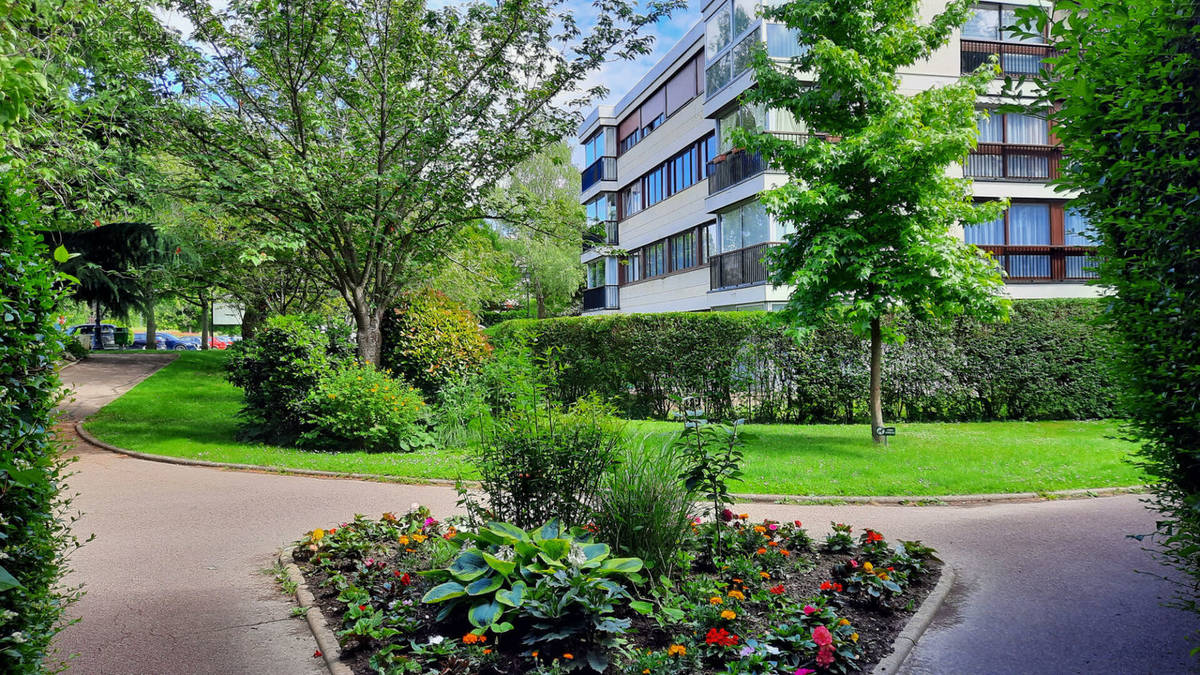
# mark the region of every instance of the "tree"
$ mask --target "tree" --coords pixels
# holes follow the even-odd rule
[[[904,340],[903,328],[894,318],[901,307],[917,321],[941,320],[961,314],[991,321],[1006,317],[1009,303],[999,295],[1003,279],[995,262],[954,235],[952,227],[995,219],[1005,204],[999,202],[973,203],[970,181],[948,175],[950,165],[964,159],[977,140],[975,102],[993,76],[995,65],[983,68],[953,84],[928,89],[911,96],[900,93],[897,71],[927,57],[946,43],[953,29],[965,22],[972,0],[954,0],[928,24],[921,23],[918,0],[811,0],[765,10],[765,14],[795,30],[805,53],[777,66],[760,50],[753,63],[759,85],[742,96],[745,103],[788,111],[811,130],[823,132],[798,142],[742,129],[732,132],[733,143],[762,154],[772,166],[785,170],[791,181],[762,195],[768,211],[796,229],[769,257],[772,283],[795,286],[782,316],[802,333],[829,321],[846,321],[858,335],[870,335],[870,401],[872,436],[877,443],[883,420],[881,399],[882,345]]]
[[[185,187],[198,198],[221,204],[267,231],[302,240],[321,279],[339,292],[357,323],[359,357],[374,364],[379,360],[381,318],[406,287],[431,276],[428,268],[444,264],[443,251],[461,228],[490,216],[485,199],[504,175],[547,143],[568,135],[582,118],[578,110],[603,89],[579,90],[584,78],[608,59],[646,53],[653,38],[636,36],[639,29],[683,3],[678,0],[655,0],[639,15],[626,0],[599,0],[595,27],[585,35],[571,14],[560,12],[561,0],[520,0],[428,10],[422,0],[236,0],[219,13],[205,0],[180,0],[180,8],[197,28],[193,38],[208,56],[202,75],[187,82],[194,95],[189,105],[178,104],[164,122],[164,142],[195,171]]]
[[[1139,463],[1156,479],[1154,506],[1165,516],[1157,525],[1165,561],[1191,578],[1191,583],[1181,588],[1176,604],[1200,612],[1200,410],[1195,403],[1200,397],[1200,223],[1196,186],[1200,184],[1200,11],[1192,0],[1160,0],[1142,3],[1077,0],[1058,4],[1053,13],[1022,11],[1021,21],[1026,30],[1047,31],[1059,55],[1048,58],[1049,68],[1035,80],[1041,93],[1040,106],[1056,123],[1056,133],[1064,148],[1062,188],[1080,192],[1072,204],[1088,217],[1097,234],[1099,282],[1111,290],[1111,301],[1106,304],[1106,320],[1119,337],[1115,367],[1124,382],[1123,406],[1128,416],[1127,433],[1140,442]]]
[[[517,265],[525,274],[523,281],[536,304],[538,318],[547,318],[549,306],[560,308],[568,303],[583,283],[583,269],[579,262],[583,231],[586,227],[585,212],[578,200],[578,172],[571,163],[571,148],[560,140],[516,167],[508,179],[508,184],[497,193],[496,199],[503,203],[522,205],[518,212],[524,219],[506,221],[506,243]]]

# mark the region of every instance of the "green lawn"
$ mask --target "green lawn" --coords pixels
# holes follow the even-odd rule
[[[804,495],[934,495],[1037,491],[1136,485],[1144,480],[1139,470],[1124,461],[1134,446],[1114,438],[1118,425],[1111,421],[1033,422],[898,425],[898,434],[886,449],[870,443],[867,426],[813,425],[748,425],[744,483],[732,485],[733,491]],[[434,450],[405,454],[322,453],[234,441],[241,392],[223,380],[223,352],[182,352],[177,360],[101,410],[84,426],[101,440],[132,450],[155,454],[283,468],[314,469],[413,478],[471,478],[473,473],[460,451]],[[631,432],[666,435],[679,427],[671,422],[631,421]]]

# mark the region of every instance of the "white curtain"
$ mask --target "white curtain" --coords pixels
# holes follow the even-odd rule
[[[1077,209],[1067,208],[1064,214],[1064,244],[1070,246],[1091,246],[1096,244],[1095,231],[1086,218]]]
[[[1009,245],[1050,245],[1050,231],[1049,204],[1013,204],[1009,210]]]
[[[988,115],[981,111],[977,120],[979,132],[979,142],[984,143],[1004,143],[1004,133],[1003,129],[1004,119],[1004,115],[1000,114],[992,113]]]
[[[1002,216],[994,220],[982,223],[964,226],[964,241],[969,244],[980,245],[1004,245],[1004,221]]]
[[[770,237],[770,222],[764,206],[761,202],[756,200],[746,203],[742,208],[742,247],[747,247],[768,241]]]
[[[773,132],[796,133],[806,133],[806,127],[804,123],[793,116],[790,111],[782,109],[773,108],[769,110],[768,119],[768,129]]]
[[[1007,131],[1007,142],[1011,144],[1048,145],[1048,125],[1047,120],[1028,115],[1011,113],[1004,115]]]

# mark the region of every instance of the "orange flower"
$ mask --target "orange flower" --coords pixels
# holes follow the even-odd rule
[[[562,655],[564,659],[571,660],[574,658],[573,654],[569,653],[565,653]]]
[[[424,542],[427,538],[427,536],[422,534],[415,534],[415,532],[412,536],[412,540],[419,544]]]
[[[738,615],[733,611],[729,610],[725,610],[720,613],[721,618],[727,620],[731,620],[735,619]]]
[[[686,655],[686,648],[682,645],[676,644],[670,645],[667,651],[669,656],[682,656]]]
[[[492,653],[492,649],[490,648],[486,648],[483,650],[483,654],[486,655]]]
[[[761,534],[766,532],[766,528],[765,526],[757,525],[759,526],[754,526],[754,531]]]
[[[714,596],[709,598],[709,602],[713,605],[718,605],[723,603],[723,599],[719,596]]]
[[[538,658],[539,654],[539,651],[535,650],[531,653],[532,658]]]
[[[768,541],[768,546],[774,547],[778,547],[779,546],[778,542],[774,541],[770,541],[769,543]]]
[[[465,644],[475,644],[480,641],[480,636],[473,633],[469,633],[463,636],[462,641]]]
[[[767,550],[764,546],[763,548],[759,548],[756,552],[756,554],[761,555],[767,553]]]
[[[748,515],[747,513],[743,513],[738,515],[739,519],[744,520],[748,519]]]
[[[790,552],[788,550],[784,549],[780,549],[780,553],[785,556],[790,556]]]
[[[398,540],[399,544],[403,545],[407,545],[410,541],[408,537],[403,535],[398,538]]]
[[[744,601],[745,597],[743,593],[737,590],[732,590],[728,592],[728,596],[736,599],[740,601]]]
[[[766,572],[767,571],[763,571],[759,573],[761,578],[766,579],[770,579],[771,577],[770,573]]]

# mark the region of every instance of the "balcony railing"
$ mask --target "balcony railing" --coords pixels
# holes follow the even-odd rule
[[[1048,45],[1034,44],[1026,44],[962,39],[961,44],[961,72],[966,73],[972,72],[987,62],[991,55],[997,55],[1002,74],[1017,75],[1036,75],[1046,66],[1044,58],[1055,55],[1056,51]]]
[[[708,192],[709,196],[768,170],[768,166],[760,154],[734,150],[719,156],[707,164]],[[767,132],[779,138],[799,144],[807,141],[814,134],[786,132]],[[828,140],[828,136],[824,134],[815,134],[818,138]]]
[[[603,221],[603,235],[599,231],[601,223],[598,222],[593,225],[593,229],[584,233],[583,238],[583,250],[587,251],[592,249],[599,245],[605,245],[614,246],[619,245],[619,231],[618,222],[614,220]]]
[[[1077,246],[1000,246],[982,245],[978,247],[992,253],[1006,272],[1008,281],[1024,282],[1084,280],[1097,278],[1097,274],[1091,269],[1097,262],[1094,248]]]
[[[619,291],[617,285],[607,285],[585,290],[583,296],[583,311],[588,311],[604,309],[615,309],[619,308]]]
[[[586,191],[593,185],[598,182],[604,180],[612,181],[617,179],[617,165],[615,157],[605,156],[598,159],[582,171],[581,176],[581,191]]]
[[[978,180],[1001,181],[1035,182],[1058,178],[1062,153],[1061,148],[1052,146],[987,143],[979,143],[975,151],[969,154],[964,165],[964,176]]]
[[[709,261],[710,271],[710,290],[717,290],[766,282],[768,278],[768,270],[762,259],[769,248],[778,244],[763,243],[741,249],[711,256]]]

